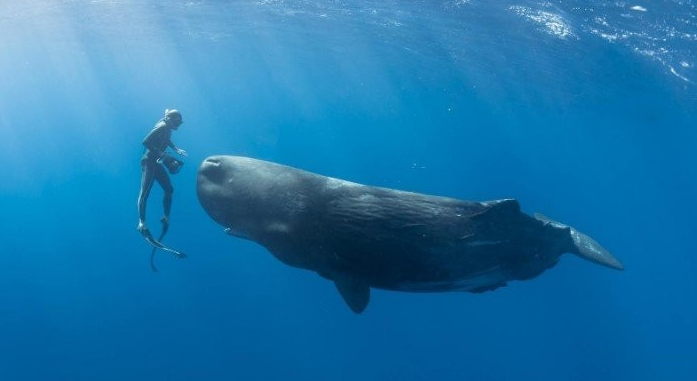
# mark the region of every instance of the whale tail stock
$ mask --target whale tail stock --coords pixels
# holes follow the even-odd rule
[[[618,270],[623,270],[624,268],[621,262],[614,257],[611,253],[590,237],[569,226],[553,220],[539,213],[535,213],[534,218],[546,224],[550,224],[558,228],[569,229],[573,245],[570,251],[580,257],[595,263]]]

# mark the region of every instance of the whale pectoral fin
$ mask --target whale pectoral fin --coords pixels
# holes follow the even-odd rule
[[[352,275],[344,273],[334,274],[333,278],[336,287],[346,303],[354,313],[359,314],[364,311],[368,304],[370,296],[370,288],[365,282]]]

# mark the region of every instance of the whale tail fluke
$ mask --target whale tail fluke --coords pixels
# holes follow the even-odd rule
[[[560,228],[567,228],[569,229],[573,245],[570,251],[571,252],[587,260],[604,266],[619,270],[623,270],[624,268],[621,262],[614,257],[611,253],[590,237],[580,232],[574,228],[555,221],[543,215],[537,213],[533,216],[538,220],[546,224],[551,224]]]
[[[575,229],[571,227],[571,235],[576,250],[574,253],[587,260],[618,270],[623,270],[624,268],[621,262],[615,258],[612,254],[591,238]]]

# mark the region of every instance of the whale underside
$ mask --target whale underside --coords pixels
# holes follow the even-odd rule
[[[505,285],[508,281],[532,279],[555,265],[563,253],[572,253],[607,267],[622,269],[620,262],[592,239],[573,228],[539,215],[531,216],[521,212],[518,202],[512,199],[475,202],[364,185],[321,175],[270,162],[235,156],[214,156],[204,160],[199,169],[197,191],[200,202],[209,215],[232,235],[254,241],[264,246],[276,257],[288,265],[313,271],[333,282],[351,309],[360,314],[368,304],[370,288],[412,292],[489,291]]]

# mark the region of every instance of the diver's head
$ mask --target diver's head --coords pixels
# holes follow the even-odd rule
[[[174,109],[166,109],[165,112],[164,120],[167,124],[169,126],[174,129],[177,129],[183,122],[181,113],[178,110]]]

